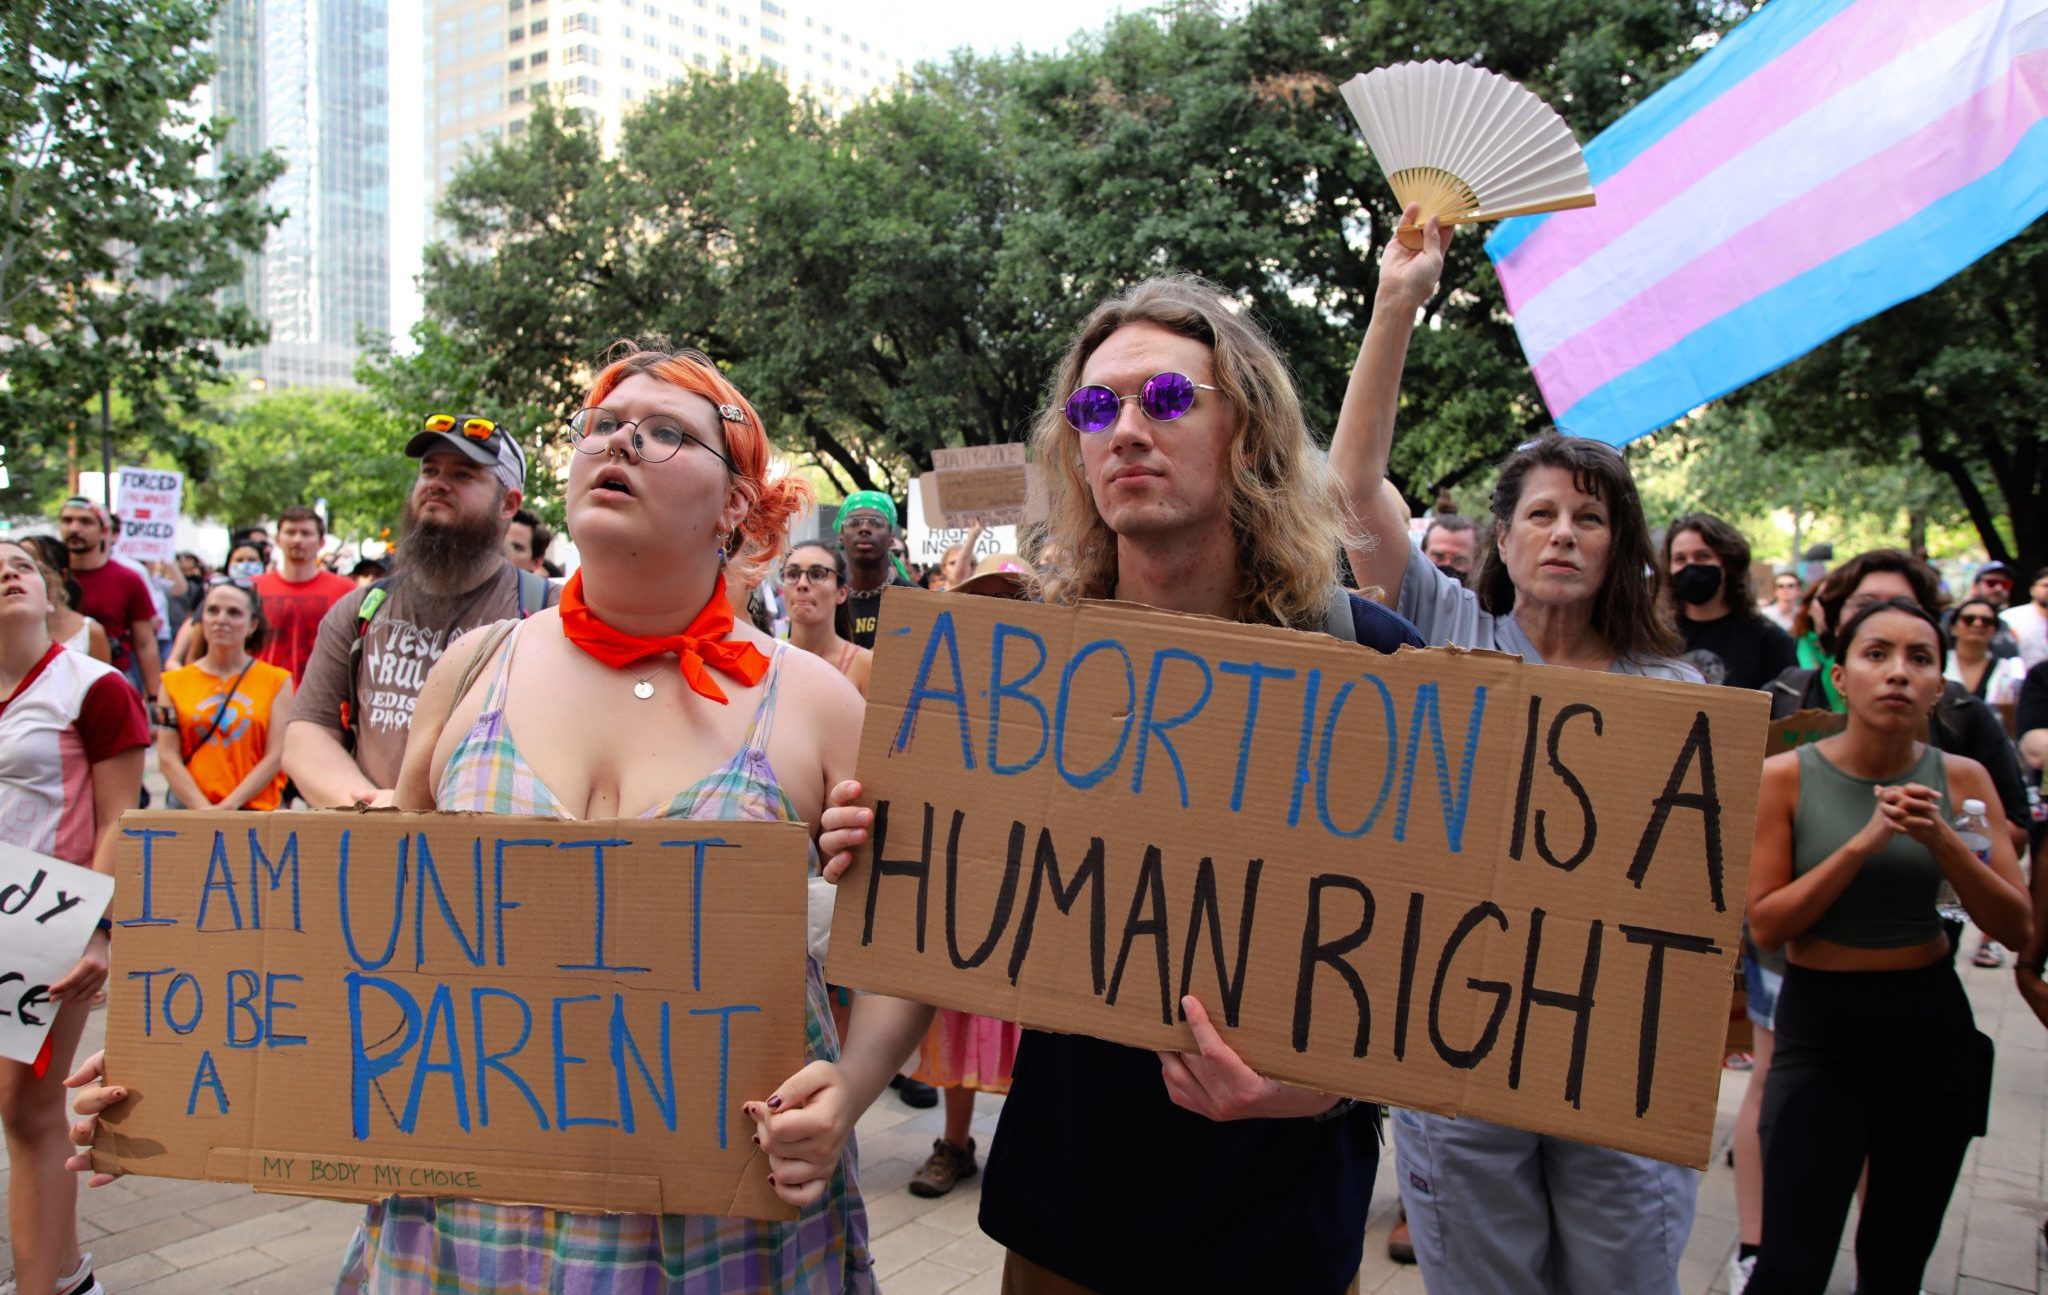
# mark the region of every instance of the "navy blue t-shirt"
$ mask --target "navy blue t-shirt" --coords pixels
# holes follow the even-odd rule
[[[1058,1275],[1103,1295],[1266,1291],[1330,1295],[1345,1290],[1359,1269],[1379,1147],[1377,1111],[1361,1104],[1334,1118],[1214,1122],[1172,1104],[1155,1053],[1078,1036],[1028,1030],[1023,1034],[1012,1083],[987,1160],[979,1222],[992,1239]],[[1366,599],[1351,597],[1356,640],[1377,652],[1425,644],[1410,622]]]

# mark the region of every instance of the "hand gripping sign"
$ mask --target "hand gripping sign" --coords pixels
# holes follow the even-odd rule
[[[48,999],[48,990],[77,963],[113,893],[113,877],[0,842],[0,1056],[25,1064],[35,1063],[59,1008]]]
[[[796,1217],[774,1194],[742,1104],[770,1093],[804,1064],[807,829],[798,824],[685,821],[573,822],[484,815],[327,812],[261,815],[189,812],[124,815],[116,925],[120,954],[108,1011],[106,1075],[134,1096],[103,1119],[92,1160],[102,1170],[251,1183],[264,1190],[353,1199],[406,1195],[452,1196],[595,1211]]]
[[[1440,650],[1381,655],[1322,636],[1097,603],[1072,610],[891,589],[884,599],[858,777],[876,817],[869,847],[841,881],[829,962],[834,982],[1143,1048],[1193,1050],[1179,998],[1192,993],[1251,1067],[1290,1083],[1442,1113],[1466,1114],[1699,1166],[1708,1158],[1768,711],[1762,694],[1536,666],[1502,654]]]

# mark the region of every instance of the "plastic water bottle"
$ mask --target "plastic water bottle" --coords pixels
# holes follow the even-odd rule
[[[1991,830],[1983,801],[1974,798],[1963,801],[1962,814],[1953,821],[1954,828],[1962,842],[1987,866],[1990,862],[1992,846]],[[1937,911],[1946,919],[1959,922],[1966,920],[1966,913],[1951,884],[1944,878],[1937,900]]]

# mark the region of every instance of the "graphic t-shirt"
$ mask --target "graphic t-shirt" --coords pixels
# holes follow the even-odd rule
[[[877,630],[879,610],[883,591],[889,586],[913,587],[911,583],[892,571],[891,579],[884,585],[869,591],[862,591],[849,586],[848,605],[853,624],[852,641],[864,648],[873,648]]]
[[[81,606],[75,609],[101,623],[108,638],[112,655],[111,664],[118,670],[128,670],[132,661],[132,622],[153,622],[156,612],[146,580],[131,569],[111,560],[94,570],[85,570],[72,566],[70,573],[82,590]]]
[[[1686,648],[1685,659],[1698,669],[1707,683],[1750,689],[1763,689],[1784,670],[1798,666],[1796,642],[1780,627],[1761,617],[1742,617],[1731,614],[1707,622],[1680,618],[1678,628]]]
[[[329,607],[356,589],[352,579],[322,570],[306,582],[289,582],[278,572],[264,573],[254,583],[272,631],[270,639],[261,653],[261,660],[289,671],[295,685],[302,681],[317,640],[320,623]]]
[[[149,731],[139,695],[116,669],[85,655],[54,644],[11,695],[0,702],[0,841],[82,866],[90,866],[99,829],[90,766],[149,742]]]
[[[429,670],[453,640],[468,630],[520,615],[517,570],[505,560],[492,576],[470,591],[451,595],[426,594],[414,587],[410,572],[402,568],[384,584],[385,600],[368,625],[356,698],[357,763],[378,788],[395,788],[419,692]],[[356,589],[333,605],[324,618],[294,709],[293,719],[314,721],[341,737],[341,709],[347,698],[350,645],[358,632],[357,613],[369,589]]]
[[[234,676],[221,677],[196,664],[166,672],[162,682],[175,708],[186,767],[208,799],[217,802],[230,793],[262,760],[267,748],[273,702],[290,676],[286,669],[257,659],[229,695]],[[259,812],[277,809],[286,779],[281,770],[271,783],[242,806]],[[215,718],[225,707],[226,713],[216,728]]]

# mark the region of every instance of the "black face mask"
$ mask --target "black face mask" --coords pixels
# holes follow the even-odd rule
[[[1719,567],[1701,564],[1694,564],[1683,567],[1671,576],[1671,585],[1674,596],[1683,602],[1696,606],[1708,603],[1721,591],[1724,581],[1724,571]]]
[[[1439,572],[1462,584],[1468,581],[1468,573],[1459,570],[1447,564],[1439,563],[1434,565]]]

